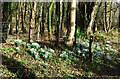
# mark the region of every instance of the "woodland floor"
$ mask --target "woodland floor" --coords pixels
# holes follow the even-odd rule
[[[10,50],[1,50],[2,52],[2,70],[0,71],[3,78],[11,78],[28,79],[36,79],[42,77],[70,77],[81,78],[85,78],[87,79],[89,76],[89,78],[102,79],[118,79],[118,77],[120,78],[120,53],[118,53],[118,59],[119,61],[105,61],[104,65],[98,64],[96,63],[92,64],[87,61],[85,61],[81,58],[77,58],[78,60],[79,61],[74,61],[73,59],[74,64],[69,65],[65,64],[70,60],[63,61],[59,56],[59,53],[56,53],[55,56],[50,59],[50,61],[46,61],[42,59],[36,60],[30,56],[21,48],[20,47],[21,51],[22,52],[16,53]],[[6,41],[6,43],[4,43],[3,42],[2,47],[6,48],[5,47],[13,48],[14,50],[14,43],[10,41],[17,39],[15,35],[11,35]],[[113,41],[111,44],[112,46],[120,52],[119,48],[120,44],[117,43]],[[43,61],[46,62],[50,64],[49,67],[45,67],[45,66],[39,64]],[[45,40],[45,43],[41,43],[39,44],[48,45],[49,48],[48,42],[47,44]],[[87,74],[90,72],[90,73],[88,76]],[[52,46],[54,46],[53,44]],[[59,61],[56,61],[57,60]]]

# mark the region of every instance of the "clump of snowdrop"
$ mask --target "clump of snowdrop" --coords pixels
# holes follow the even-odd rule
[[[31,46],[36,49],[37,49],[41,46],[37,43],[32,43],[32,45]]]
[[[30,44],[34,43],[34,41],[32,40],[30,40]]]
[[[17,46],[21,44],[22,40],[14,40],[15,45]]]
[[[68,57],[67,52],[66,51],[62,51],[62,55],[61,53],[60,56],[62,59],[67,59]]]
[[[20,48],[18,47],[16,47],[16,52],[20,52]]]
[[[105,43],[110,45],[111,42],[109,41],[105,41],[107,42]]]
[[[49,64],[44,62],[43,60],[40,64],[41,65],[45,67],[45,68],[49,67]]]
[[[52,53],[54,53],[54,50],[50,48],[48,51]]]
[[[39,52],[44,53],[46,51],[42,48],[40,48]]]
[[[106,55],[106,59],[111,60],[112,60],[111,55],[110,57],[108,52]]]
[[[27,43],[26,48],[31,48],[31,46],[32,45],[28,44]]]
[[[26,42],[24,42],[21,44],[25,47],[26,46]]]
[[[52,57],[52,53],[51,53],[47,51],[43,54],[42,53],[42,57],[46,60],[46,59],[50,59]]]
[[[72,56],[74,52],[72,51],[68,51],[68,55]]]
[[[30,55],[31,53],[32,57],[33,55],[36,61],[39,57],[37,50],[33,48],[29,49]]]

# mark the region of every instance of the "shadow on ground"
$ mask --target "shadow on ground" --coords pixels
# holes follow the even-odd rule
[[[7,69],[11,72],[16,74],[17,76],[17,78],[24,79],[37,79],[37,77],[36,77],[34,72],[30,71],[30,69],[25,67],[25,66],[19,64],[19,62],[11,58],[9,58],[5,56],[2,55],[2,65],[6,65]]]

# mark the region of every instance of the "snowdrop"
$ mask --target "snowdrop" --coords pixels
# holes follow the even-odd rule
[[[53,53],[54,51],[54,50],[50,48],[49,51]]]
[[[33,43],[35,42],[32,40],[30,40],[31,45]]]
[[[84,52],[90,52],[88,51],[90,50],[86,49],[81,50]]]
[[[32,43],[32,47],[37,49],[38,48],[40,47],[38,43]]]
[[[44,49],[47,50],[47,48],[48,47],[44,46]]]
[[[111,60],[111,57],[107,55],[106,58],[106,59]]]
[[[21,40],[14,40],[14,42],[16,46],[21,45],[19,44],[23,41]]]
[[[111,42],[110,41],[106,41],[106,44],[110,44]]]
[[[82,54],[81,50],[76,51],[80,54],[81,52]]]
[[[85,54],[83,52],[82,56],[85,57]]]
[[[20,48],[18,47],[16,47],[16,51],[19,52],[20,52]]]
[[[63,54],[66,54],[66,51],[62,51]]]
[[[42,48],[40,48],[41,53],[42,52],[44,52],[46,51]]]
[[[106,44],[106,47],[112,47],[108,44]]]
[[[71,55],[74,53],[72,51],[68,51],[68,54]]]
[[[25,46],[26,44],[26,42],[23,42],[22,45]]]

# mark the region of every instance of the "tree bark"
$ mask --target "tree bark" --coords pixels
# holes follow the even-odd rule
[[[98,2],[96,2],[92,12],[91,15],[91,20],[87,29],[87,35],[90,34],[94,33],[93,32],[92,29],[94,25],[95,19],[97,13],[99,8],[100,8],[101,4],[101,2],[96,3]]]
[[[106,1],[104,4],[104,30],[107,34],[107,28],[106,30],[107,26],[106,15]]]
[[[71,14],[70,23],[70,32],[68,36],[67,42],[67,46],[72,46],[73,45],[73,41],[75,30],[75,25],[76,11],[76,0],[73,0],[71,3],[71,11],[70,16]]]

